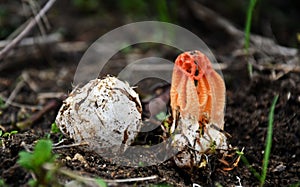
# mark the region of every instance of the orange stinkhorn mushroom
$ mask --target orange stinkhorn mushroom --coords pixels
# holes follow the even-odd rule
[[[177,57],[173,71],[172,79],[171,92],[170,91],[172,114],[174,118],[178,111],[183,118],[189,117],[198,119],[199,125],[203,126],[207,123],[212,123],[216,125],[221,129],[223,129],[224,123],[225,92],[225,85],[221,76],[213,69],[210,61],[204,54],[199,51],[190,51],[181,54]]]
[[[178,153],[174,158],[176,164],[180,167],[192,168],[193,167],[203,167],[207,161],[203,159],[202,155],[213,153],[216,149],[223,150],[227,149],[226,137],[223,132],[224,124],[225,92],[225,85],[221,76],[212,68],[212,64],[206,56],[199,51],[191,51],[180,54],[175,62],[175,65],[173,71],[171,88],[170,92],[171,106],[173,119],[173,123],[171,129],[171,133],[175,132],[175,133],[172,143],[174,147],[178,149]],[[175,131],[175,126],[178,129]]]

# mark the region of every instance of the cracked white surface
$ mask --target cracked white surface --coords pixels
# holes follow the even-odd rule
[[[141,104],[137,93],[127,84],[114,77],[109,77],[109,76],[102,79],[98,79],[92,80],[82,87],[80,88],[76,88],[70,93],[68,98],[64,101],[56,118],[56,123],[62,132],[67,136],[75,140],[75,142],[87,142],[90,148],[98,150],[98,149],[110,147],[119,148],[124,144],[130,146],[141,127]]]

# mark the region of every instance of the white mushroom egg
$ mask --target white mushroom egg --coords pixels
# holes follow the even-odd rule
[[[218,129],[214,124],[207,124],[201,133],[199,126],[198,120],[190,118],[180,118],[178,121],[178,126],[173,138],[172,145],[175,148],[179,151],[177,155],[174,158],[176,165],[180,167],[187,168],[198,167],[202,167],[203,160],[205,160],[205,156],[217,149],[223,150],[227,150],[228,147],[225,134]]]
[[[97,79],[89,81],[87,84],[80,88],[75,88],[64,102],[60,109],[56,118],[56,123],[64,135],[72,139],[77,143],[86,142],[89,148],[99,153],[102,153],[104,149],[112,151],[120,150],[125,148],[133,142],[142,125],[141,115],[142,107],[137,93],[126,83],[112,76],[108,76],[102,79]]]

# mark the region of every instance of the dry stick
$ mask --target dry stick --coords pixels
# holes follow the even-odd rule
[[[0,51],[0,60],[1,60],[6,56],[8,52],[16,46],[29,32],[41,19],[52,6],[55,2],[57,0],[49,0],[40,12],[33,18],[31,20],[29,23],[21,33],[15,38],[4,48]]]
[[[16,125],[18,128],[22,130],[28,128],[33,124],[39,120],[42,116],[51,110],[57,107],[58,107],[59,103],[57,100],[52,100],[48,102],[44,108],[33,115],[29,118],[24,121],[18,122]]]
[[[6,39],[6,40],[10,41],[14,38],[23,30],[24,30],[24,29],[30,21],[31,20],[27,20],[23,23],[11,33],[10,34]]]
[[[16,86],[8,98],[5,102],[5,106],[6,106],[10,105],[15,98],[18,93],[24,85],[24,80],[20,80],[22,81],[18,82]]]
[[[27,83],[31,90],[35,91],[33,92],[38,92],[39,90],[39,88],[37,84],[31,79],[28,71],[23,71],[21,75],[22,79]]]
[[[89,181],[92,182],[96,182],[96,179],[94,178],[87,177],[79,175],[73,172],[66,169],[60,168],[57,169],[55,165],[53,164],[44,164],[43,167],[48,170],[53,170],[58,169],[56,170],[62,174],[74,179],[85,183]],[[121,183],[136,182],[148,180],[152,180],[158,178],[158,176],[157,175],[153,175],[151,176],[146,177],[142,177],[123,179],[116,179],[112,180],[106,179],[101,179],[107,183]]]
[[[239,42],[243,41],[244,33],[244,32],[238,29],[230,22],[226,19],[222,17],[218,14],[212,10],[208,8],[196,1],[192,0],[187,0],[188,4],[191,9],[197,18],[216,27],[218,27],[222,29],[237,40]],[[294,48],[287,47],[281,46],[275,43],[272,39],[252,34],[250,37],[251,42],[255,45],[254,46],[261,50],[266,54],[273,55],[292,56],[296,56],[298,52],[298,50]]]
[[[136,182],[148,180],[152,180],[158,178],[158,176],[156,175],[151,175],[153,176],[143,177],[132,178],[124,179],[116,179],[112,180],[104,179],[104,181],[106,181],[108,183],[121,183],[132,182]]]
[[[62,149],[66,148],[77,147],[81,146],[90,145],[86,142],[82,142],[78,143],[75,143],[67,145],[55,146],[54,144],[53,149],[53,150],[58,149]],[[59,142],[57,143],[62,143],[60,142]]]
[[[25,38],[19,43],[19,47],[33,46],[35,44],[39,45],[43,45],[51,43],[57,43],[61,41],[62,41],[62,35],[59,33],[51,33],[53,34],[49,34],[46,36],[29,37]],[[1,40],[0,43],[0,48],[3,48],[8,45],[12,41],[8,40]]]
[[[46,35],[46,31],[45,31],[46,29],[49,30],[50,28],[50,24],[46,16],[44,16],[40,19],[42,19],[42,22],[40,22],[41,27],[40,30],[43,36]],[[38,13],[38,12],[41,8],[39,4],[34,0],[28,0],[28,4],[29,3],[31,8],[34,15],[35,17]],[[44,27],[46,27],[46,28],[45,30]]]
[[[40,100],[51,99],[56,98],[60,99],[58,98],[63,98],[65,94],[64,92],[44,92],[42,93],[38,93],[37,99]]]
[[[61,42],[62,40],[62,35],[58,33],[52,33],[54,34],[50,34],[43,37],[40,36],[32,38],[33,37],[24,38],[18,45],[18,50],[15,51],[14,56],[10,56],[6,58],[7,60],[2,62],[2,64],[0,61],[0,72],[10,68],[13,68],[17,66],[17,65],[32,59],[33,58],[38,58],[42,55],[40,52],[39,48],[34,45],[41,47],[45,45],[51,44],[51,52],[53,52],[53,54],[59,54],[64,53],[62,54],[70,55],[70,53],[79,53],[84,52],[87,48],[89,43],[80,41],[74,42]],[[9,41],[5,40],[7,41],[0,41],[0,48],[3,47],[9,43]],[[25,51],[30,51],[31,55],[26,55]],[[21,47],[24,47],[24,49],[21,50]],[[1,83],[1,77],[0,79],[0,85]]]
[[[28,0],[29,5],[34,16],[36,16],[38,13],[38,9],[36,5],[35,1],[31,0]],[[46,31],[44,27],[42,22],[41,21],[37,21],[37,25],[40,31],[42,36],[45,36],[46,35]]]
[[[38,106],[23,104],[11,101],[9,101],[9,105],[15,107],[21,108],[25,108],[31,110],[41,110],[42,108],[42,106]],[[8,98],[4,97],[1,93],[0,96],[0,97],[3,101],[7,102]]]
[[[42,36],[23,38],[18,44],[18,48],[20,49],[20,47],[24,47],[25,49],[15,51],[13,58],[8,57],[7,60],[0,63],[0,71],[3,71],[8,68],[13,68],[20,63],[28,60],[29,59],[33,58],[33,56],[40,56],[39,50],[37,49],[40,49],[33,45],[36,45],[41,46],[51,44],[53,44],[55,50],[57,45],[58,47],[60,43],[57,43],[62,41],[62,35],[58,33],[52,33],[54,34],[50,34],[43,37]],[[5,40],[1,41],[0,42],[0,48],[2,48],[8,45],[11,41]],[[29,54],[25,53],[26,49],[28,52],[29,50],[32,55],[27,55]],[[71,50],[72,49],[68,50],[71,51]],[[76,50],[78,49],[73,49]]]

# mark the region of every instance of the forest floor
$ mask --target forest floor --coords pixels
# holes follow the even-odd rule
[[[264,57],[259,46],[253,46],[254,51],[252,55],[256,62],[261,62],[263,58],[269,60],[267,64],[257,64],[253,66],[253,75],[250,79],[247,67],[248,62],[245,55],[237,55],[232,52],[241,48],[236,43],[232,44],[230,40],[220,42],[214,34],[207,34],[201,38],[212,46],[212,50],[217,60],[222,65],[222,71],[226,86],[226,105],[224,130],[232,136],[228,140],[231,145],[243,150],[245,156],[252,167],[260,173],[262,169],[265,145],[268,127],[268,117],[273,99],[276,95],[280,96],[275,107],[272,145],[265,186],[280,186],[299,185],[300,161],[300,87],[299,58],[295,56],[289,57],[277,55]],[[0,160],[0,178],[9,186],[24,186],[33,175],[17,163],[19,152],[26,149],[31,149],[37,140],[47,137],[50,133],[50,138],[54,143],[58,143],[59,135],[51,133],[51,125],[54,121],[62,101],[62,97],[71,91],[72,87],[71,83],[82,52],[72,52],[71,54],[59,53],[50,46],[44,46],[38,50],[43,57],[25,57],[26,61],[18,62],[1,70],[0,79],[0,92],[2,98],[7,98],[15,91],[13,98],[13,104],[4,107],[2,102],[0,110],[0,126],[3,132],[19,131],[11,136],[1,137]],[[210,174],[199,169],[189,173],[177,167],[172,158],[158,165],[142,167],[127,167],[114,164],[92,151],[88,151],[77,146],[53,150],[54,153],[60,155],[57,159],[61,166],[86,176],[108,179],[122,179],[139,177],[158,176],[154,179],[137,182],[128,182],[124,184],[116,184],[116,186],[132,185],[143,186],[154,184],[168,184],[172,186],[190,186],[194,183],[204,186],[215,186],[219,184],[223,186],[259,186],[259,181],[244,163],[240,161],[237,167],[230,171],[223,171],[220,167],[217,160],[211,160]],[[83,24],[87,18],[75,21],[71,16],[59,19],[52,15],[48,18],[53,18],[57,24],[66,24],[70,31],[74,27],[81,28],[74,33],[76,40],[91,41],[96,38],[97,33],[104,33],[103,25],[112,28],[121,24],[113,18],[111,24],[99,23],[92,30],[90,21]],[[134,51],[142,57],[150,53],[160,53],[161,57],[174,61],[177,55],[171,48],[161,46],[154,49],[144,49]],[[18,122],[23,122],[41,110],[45,110],[45,106],[50,106],[48,110],[28,127],[22,130],[17,128]],[[116,63],[129,60],[128,52],[117,55],[112,61]],[[286,62],[292,58],[296,58],[293,68],[288,71],[279,65],[291,65]],[[197,32],[197,18],[189,21],[194,24],[189,27],[200,36],[203,31]],[[87,37],[87,31],[78,31],[86,27],[90,29]],[[84,160],[74,158],[76,154],[80,154]]]

